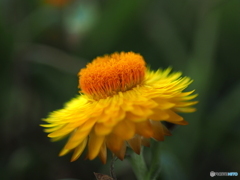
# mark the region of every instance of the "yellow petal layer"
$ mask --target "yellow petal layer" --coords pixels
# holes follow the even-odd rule
[[[81,94],[75,98],[66,103],[64,108],[53,112],[49,114],[48,118],[43,119],[47,124],[42,125],[50,138],[54,141],[59,140],[69,135],[70,137],[59,155],[61,156],[73,151],[73,155],[71,161],[75,161],[82,153],[86,147],[88,147],[87,158],[92,160],[98,155],[102,162],[106,164],[107,156],[107,148],[115,154],[120,159],[124,159],[127,144],[132,148],[134,152],[140,154],[141,145],[146,146],[150,146],[150,138],[160,141],[164,141],[164,136],[170,136],[171,132],[160,122],[165,121],[176,124],[183,125],[189,124],[176,112],[190,113],[196,110],[193,106],[199,101],[192,101],[197,95],[192,93],[195,91],[181,92],[193,81],[187,77],[181,77],[181,72],[170,73],[172,68],[164,70],[151,71],[147,69],[143,81],[130,89],[118,92],[112,92],[105,98],[96,98],[98,95],[97,90],[94,96]]]

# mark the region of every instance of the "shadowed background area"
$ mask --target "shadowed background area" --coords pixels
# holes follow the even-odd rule
[[[240,134],[239,130],[240,124],[240,13],[240,0],[234,0],[123,0],[23,0],[0,0],[0,50],[1,54],[0,77],[1,86],[0,91],[1,106],[0,111],[0,180],[7,180],[15,179],[22,180],[47,180],[60,179],[83,180],[94,179],[93,172],[109,174],[109,162],[103,166],[98,158],[92,161],[84,160],[84,154],[77,161],[70,163],[71,154],[61,157],[57,157],[66,140],[52,143],[39,125],[49,112],[61,108],[65,102],[76,96],[78,92],[78,81],[77,72],[95,57],[115,52],[128,51],[133,51],[141,54],[152,69],[165,68],[171,66],[174,71],[180,71],[194,79],[194,83],[189,87],[199,94],[198,99],[197,112],[183,115],[190,125],[175,127],[172,132],[173,136],[165,139],[160,145],[162,146],[160,163],[162,171],[157,179],[170,180],[210,179],[210,171],[221,172],[240,172]],[[127,160],[122,161],[117,160],[115,164],[118,180],[131,180],[135,179],[130,165]],[[146,161],[150,164],[151,152],[156,144],[152,141],[152,148],[144,148]],[[227,177],[216,177],[221,180]]]

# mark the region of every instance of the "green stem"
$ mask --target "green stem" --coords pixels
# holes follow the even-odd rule
[[[137,153],[132,153],[129,159],[130,162],[133,170],[138,180],[148,180],[147,177],[147,172],[148,172],[147,168],[143,155],[143,148],[140,154],[140,155],[135,154]]]
[[[116,156],[113,154],[112,153],[112,158],[110,166],[110,174],[113,179],[113,180],[117,180],[117,179],[114,168],[114,163],[116,160]]]
[[[153,180],[157,179],[158,175],[160,174],[161,168],[160,155],[161,157],[161,143],[157,142],[152,142],[151,153],[152,157],[151,158],[151,163],[148,174],[147,175],[148,179]]]

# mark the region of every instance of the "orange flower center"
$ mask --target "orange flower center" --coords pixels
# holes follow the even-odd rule
[[[142,56],[138,54],[131,52],[123,52],[119,53],[115,53],[94,59],[92,63],[87,64],[86,68],[80,70],[79,74],[79,87],[83,93],[91,96],[96,100],[104,98],[115,95],[119,92],[123,92],[131,89],[142,83],[143,79],[144,79],[146,67],[145,66],[145,62]]]

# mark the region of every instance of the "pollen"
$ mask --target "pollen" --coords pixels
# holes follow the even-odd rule
[[[103,99],[116,94],[130,90],[139,85],[143,82],[145,75],[146,69],[145,62],[142,56],[139,54],[131,52],[123,52],[119,53],[114,53],[110,55],[106,55],[102,57],[98,57],[92,61],[92,63],[87,64],[86,68],[80,70],[79,74],[79,87],[82,91],[79,91],[91,97],[96,100]]]

